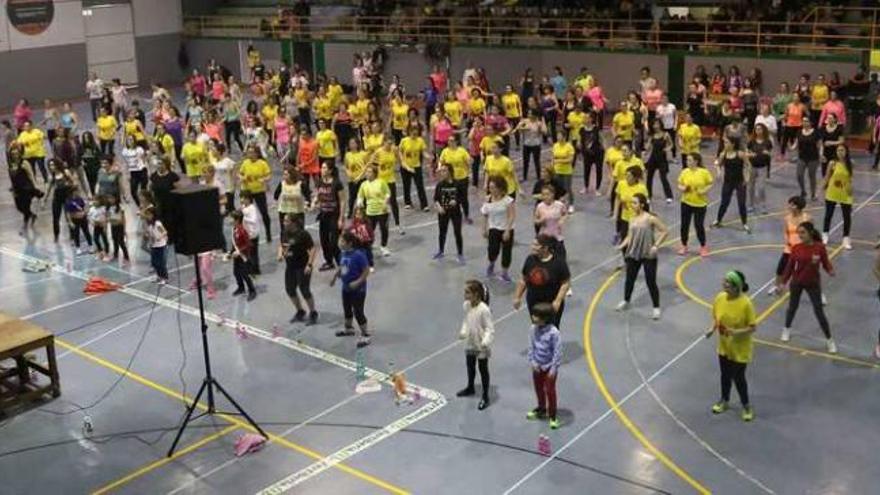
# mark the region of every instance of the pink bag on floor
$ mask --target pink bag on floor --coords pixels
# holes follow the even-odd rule
[[[236,457],[240,457],[247,454],[259,451],[266,444],[266,439],[258,434],[252,433],[248,433],[240,436],[235,443],[234,449]]]

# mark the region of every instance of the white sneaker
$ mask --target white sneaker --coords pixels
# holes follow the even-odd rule
[[[778,290],[775,284],[772,286],[771,286],[767,293],[769,297],[770,296],[774,296],[777,294]]]
[[[569,206],[568,209],[568,214],[572,214],[576,211],[575,210],[573,206]]]
[[[827,232],[823,232],[822,235],[822,240],[823,244],[828,244],[829,236]]]
[[[823,293],[821,293],[821,302],[822,306],[827,306],[828,302],[826,295]]]
[[[627,309],[629,305],[630,304],[626,301],[621,301],[616,307],[616,311],[623,311]]]
[[[566,297],[572,297],[573,293],[572,289],[570,288],[569,288],[566,294]]]
[[[402,225],[397,226],[398,234],[402,236],[405,235],[405,231]]]
[[[833,339],[827,339],[826,342],[826,348],[828,353],[832,354],[836,354],[837,352],[837,348],[836,344]]]
[[[783,328],[780,338],[781,342],[789,342],[790,340],[790,335],[791,333],[790,328]]]
[[[842,241],[842,245],[844,249],[848,250],[852,250],[853,249],[851,241],[849,237],[845,236]]]
[[[661,316],[661,309],[659,308],[653,308],[652,315],[652,319],[655,320],[659,320]]]
[[[389,257],[391,254],[390,250],[386,247],[382,246],[384,247],[380,247],[380,254],[384,257]]]
[[[671,198],[666,198],[666,203],[669,205],[671,205],[673,201],[673,199]]]

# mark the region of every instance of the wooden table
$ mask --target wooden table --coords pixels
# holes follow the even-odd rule
[[[54,335],[40,327],[31,323],[0,312],[0,363],[8,359],[14,360],[15,368],[0,372],[0,415],[5,410],[22,403],[34,400],[47,395],[54,397],[60,396],[60,386],[54,346]],[[48,366],[43,366],[32,359],[26,354],[41,348],[46,348]],[[40,385],[31,381],[31,370],[49,378],[49,384]]]

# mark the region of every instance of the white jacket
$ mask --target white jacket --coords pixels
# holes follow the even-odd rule
[[[470,302],[464,301],[463,307],[465,314],[459,334],[459,338],[465,341],[466,350],[471,351],[479,351],[482,355],[487,355],[494,336],[494,325],[491,310],[485,303],[481,302],[476,306],[472,306]]]

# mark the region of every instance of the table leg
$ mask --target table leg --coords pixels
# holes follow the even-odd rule
[[[46,347],[49,370],[51,374],[52,392],[53,397],[57,397],[61,395],[60,388],[60,384],[59,373],[57,367],[56,356],[54,342],[50,342]]]

